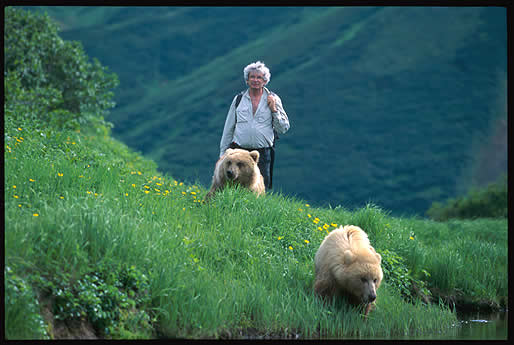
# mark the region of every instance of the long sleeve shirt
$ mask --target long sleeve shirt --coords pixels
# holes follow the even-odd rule
[[[251,99],[247,89],[243,94],[236,111],[235,104],[237,96],[233,99],[227,115],[220,144],[220,158],[233,141],[241,147],[254,149],[259,148],[272,147],[274,140],[274,130],[281,134],[286,133],[290,126],[288,118],[279,96],[273,93],[277,112],[272,114],[267,102],[267,97],[271,92],[265,87],[255,114],[253,114]]]

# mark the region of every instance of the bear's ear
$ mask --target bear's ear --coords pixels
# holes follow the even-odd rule
[[[375,253],[378,260],[379,264],[381,263],[381,255],[379,253]]]
[[[350,250],[346,250],[343,255],[343,261],[345,265],[350,265],[354,260],[355,256]]]
[[[227,155],[233,152],[233,149],[229,148],[227,148],[225,152],[226,156]]]
[[[250,152],[250,155],[255,162],[255,163],[259,163],[258,162],[260,156],[258,151],[255,150]]]

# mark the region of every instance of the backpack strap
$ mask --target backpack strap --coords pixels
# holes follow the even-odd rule
[[[237,110],[237,108],[241,101],[244,91],[241,91],[238,95],[237,93],[235,105],[235,110]],[[235,123],[237,123],[237,114],[236,111],[234,116],[235,118]]]
[[[244,91],[243,91],[239,93],[236,98],[235,108],[237,109],[237,108],[241,101]]]

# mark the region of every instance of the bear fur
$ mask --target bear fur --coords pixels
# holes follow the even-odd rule
[[[258,167],[259,152],[255,150],[250,152],[242,149],[233,149],[229,148],[225,152],[219,159],[216,164],[212,180],[212,185],[206,196],[204,201],[208,201],[218,191],[224,188],[227,182],[235,182],[249,189],[259,195],[265,194],[264,179]]]
[[[376,297],[376,291],[380,286],[383,276],[381,265],[381,257],[370,244],[367,234],[359,226],[348,225],[336,229],[329,233],[322,242],[315,256],[315,280],[314,289],[317,294],[323,297],[331,297],[346,296],[352,304],[366,305],[365,315],[367,315]]]

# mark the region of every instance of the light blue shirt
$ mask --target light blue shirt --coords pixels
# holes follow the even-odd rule
[[[241,147],[250,148],[263,148],[272,146],[274,141],[274,136],[273,129],[282,134],[286,132],[290,126],[288,118],[279,96],[274,94],[277,113],[272,113],[267,103],[267,97],[271,92],[265,87],[255,114],[253,114],[251,101],[248,89],[243,93],[242,98],[236,110],[235,103],[237,96],[235,96],[228,112],[220,144],[220,158],[233,141]]]

